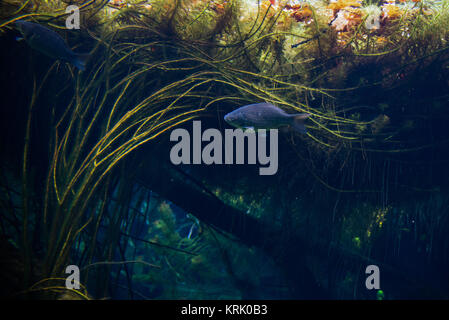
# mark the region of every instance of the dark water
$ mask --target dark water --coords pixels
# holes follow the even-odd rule
[[[387,129],[373,127],[358,130],[363,139],[352,142],[330,138],[311,121],[308,132],[333,146],[319,144],[309,136],[286,130],[279,131],[278,168],[276,175],[259,176],[259,165],[241,164],[172,164],[169,152],[176,142],[170,141],[170,131],[182,127],[193,136],[192,120],[181,123],[133,150],[103,176],[97,172],[90,178],[81,178],[68,190],[66,202],[58,202],[59,194],[53,190],[55,184],[62,190],[74,175],[70,165],[81,169],[83,160],[105,134],[106,120],[117,103],[119,117],[112,118],[111,127],[132,108],[151,93],[189,75],[189,62],[185,63],[186,70],[153,72],[131,87],[134,92],[118,103],[119,90],[103,98],[107,90],[137,69],[136,65],[124,65],[107,75],[110,84],[101,79],[88,90],[85,86],[106,53],[99,50],[93,55],[84,73],[62,62],[43,80],[54,61],[15,40],[16,33],[12,31],[1,36],[0,79],[1,106],[0,111],[1,216],[1,253],[6,263],[2,270],[3,296],[9,296],[49,276],[64,275],[65,265],[77,265],[90,297],[121,299],[447,299],[449,295],[449,129],[449,74],[447,53],[410,71],[399,71],[388,81],[378,71],[383,62],[375,59],[362,60],[337,87],[348,88],[358,86],[361,77],[368,84],[349,92],[336,93],[332,104],[340,117],[370,122],[381,114],[388,117]],[[231,127],[223,121],[223,115],[246,103],[227,100],[214,104],[199,115],[203,132],[209,127],[223,132]],[[198,85],[197,96],[180,99],[179,106],[189,105],[190,110],[204,105],[213,98],[238,93],[219,85]],[[168,41],[154,50],[161,61],[177,58],[180,52]],[[380,288],[368,289],[365,282],[369,275],[365,271],[368,265],[378,266],[380,274]],[[78,82],[88,97],[77,112],[71,104]],[[317,95],[309,101],[309,108],[322,111],[324,98]],[[74,122],[70,130],[70,118],[94,119],[102,103],[104,107],[91,127],[85,122]],[[110,143],[108,152],[133,137],[125,133]],[[166,108],[166,95],[155,96],[154,112]],[[34,82],[43,86],[29,116]],[[79,44],[78,53],[93,48],[93,41]],[[180,98],[184,90],[175,88],[170,94]],[[38,290],[24,298],[41,298]],[[61,142],[67,132],[69,137],[64,150]],[[133,126],[143,124],[142,118],[135,118]],[[86,140],[82,148],[76,149],[84,136]],[[55,169],[54,154],[60,155]]]

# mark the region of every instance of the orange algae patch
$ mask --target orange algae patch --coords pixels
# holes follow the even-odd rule
[[[268,10],[269,10],[268,15],[270,17],[272,17],[276,12],[275,8],[273,7],[274,5],[275,4],[268,0],[264,0],[266,1],[261,2],[261,8],[266,12]]]
[[[330,3],[326,8],[333,10],[333,17],[331,22],[331,26],[337,31],[342,32],[347,32],[352,30],[355,26],[359,25],[362,21],[362,17],[363,15],[360,9],[361,5],[360,1],[352,0],[339,0],[336,2]]]
[[[313,14],[312,10],[308,4],[297,4],[295,5],[287,5],[286,4],[285,9],[293,11],[290,16],[294,18],[297,22],[306,22],[310,20],[312,18]]]
[[[381,37],[383,36],[379,37],[378,37],[376,41],[378,44],[384,44],[388,42],[388,39],[385,37]]]
[[[111,0],[109,3],[110,6],[117,8],[125,8],[123,7],[127,6],[126,0]]]
[[[211,9],[220,15],[225,13],[227,3],[226,1],[223,3],[218,3],[212,2],[210,6]]]
[[[361,3],[355,0],[338,0],[337,2],[331,3],[326,7],[329,9],[330,9],[334,10],[334,14],[338,11],[345,8],[350,7],[361,7]]]
[[[385,4],[387,5],[382,6],[383,16],[384,19],[396,19],[402,16],[403,13],[401,9],[399,9],[396,5],[392,4]]]
[[[346,32],[350,31],[355,27],[362,23],[362,14],[359,10],[355,9],[357,10],[342,10],[338,12],[336,17],[332,23],[332,28],[333,26],[336,31],[341,31]]]

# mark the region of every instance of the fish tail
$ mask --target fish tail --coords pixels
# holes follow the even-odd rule
[[[304,134],[307,133],[307,130],[304,123],[306,119],[310,117],[310,114],[305,113],[301,113],[301,114],[294,115],[292,116],[293,120],[293,124],[292,127],[297,131],[300,133]]]
[[[84,71],[86,67],[87,61],[89,57],[89,54],[75,54],[75,55],[72,61],[73,65],[79,69],[79,70]]]

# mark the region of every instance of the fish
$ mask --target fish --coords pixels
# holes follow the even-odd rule
[[[52,30],[37,23],[19,20],[14,23],[29,46],[34,49],[52,58],[68,62],[72,64],[83,72],[85,70],[88,54],[81,54],[73,52],[68,46],[64,40],[59,34]]]
[[[304,121],[311,116],[307,113],[302,113],[290,114],[270,103],[257,103],[243,106],[225,115],[224,120],[233,127],[240,128],[252,129],[256,130],[261,129],[277,129],[285,126],[289,126],[295,130],[303,134],[307,133]]]

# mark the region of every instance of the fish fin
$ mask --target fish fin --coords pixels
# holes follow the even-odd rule
[[[88,54],[75,54],[75,56],[72,62],[74,66],[78,68],[79,70],[84,71],[86,67],[87,61],[90,55]]]
[[[19,42],[20,41],[24,40],[24,37],[20,36],[17,36],[16,35],[15,40]]]
[[[296,115],[293,118],[293,123],[292,127],[297,131],[303,134],[307,133],[307,130],[304,123],[306,119],[310,117],[310,114],[304,113]]]

